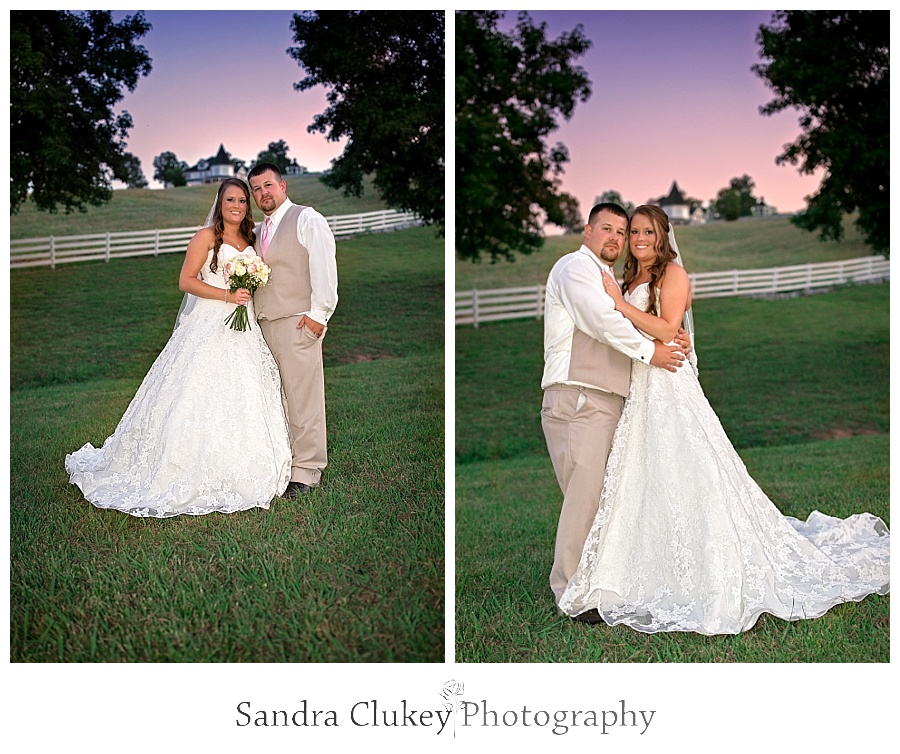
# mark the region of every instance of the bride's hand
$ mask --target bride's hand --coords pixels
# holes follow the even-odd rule
[[[602,274],[603,276],[604,290],[613,300],[617,309],[624,301],[624,300],[618,283],[613,276],[604,271]]]
[[[251,300],[251,295],[249,290],[242,288],[232,293],[230,291],[227,296],[227,303],[232,303],[245,306]]]

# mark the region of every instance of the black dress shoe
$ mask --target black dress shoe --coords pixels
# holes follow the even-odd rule
[[[309,492],[311,488],[307,485],[296,481],[291,481],[284,492],[279,496],[286,499],[294,499]]]
[[[597,609],[591,609],[573,617],[573,620],[589,624],[596,624],[604,622]]]

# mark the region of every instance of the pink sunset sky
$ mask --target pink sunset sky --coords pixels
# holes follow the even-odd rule
[[[755,36],[759,25],[771,21],[772,11],[530,11],[536,21],[546,21],[551,39],[581,22],[594,47],[579,60],[592,81],[593,94],[549,139],[566,143],[570,154],[562,187],[578,199],[585,214],[597,195],[612,188],[637,205],[667,193],[674,179],[688,196],[707,202],[734,177],[749,174],[756,183],[755,194],[784,213],[802,209],[806,195],[816,191],[820,176],[801,176],[793,165],[777,166],[774,159],[799,132],[797,112],[789,111],[766,118],[757,109],[772,99],[772,93],[749,68],[759,60]],[[272,141],[286,140],[290,156],[312,171],[326,170],[343,149],[343,143],[327,142],[323,134],[307,134],[306,127],[327,105],[324,86],[300,93],[291,86],[306,74],[285,50],[294,45],[289,25],[294,11],[150,11],[145,15],[154,28],[140,41],[149,51],[154,68],[116,108],[130,111],[134,121],[126,147],[140,158],[145,175],[154,188],[152,158],[168,150],[190,165],[215,154],[221,142],[234,157],[250,162]],[[516,11],[508,11],[503,26],[514,24]],[[452,124],[452,103],[448,101],[448,123]],[[127,12],[115,11],[118,20]]]
[[[577,198],[585,217],[597,196],[607,190],[618,190],[624,199],[638,205],[667,194],[674,179],[686,195],[708,203],[733,178],[748,174],[757,185],[753,194],[783,213],[803,209],[805,196],[816,191],[822,176],[801,176],[793,165],[776,166],[775,158],[799,133],[797,111],[786,111],[774,116],[759,115],[759,107],[773,99],[773,93],[750,68],[761,60],[755,38],[759,25],[771,23],[773,11],[529,11],[534,22],[547,22],[547,38],[555,39],[580,23],[594,47],[577,60],[592,81],[591,99],[576,106],[573,117],[550,136],[549,142],[563,141],[570,154],[562,187]],[[508,11],[501,27],[512,28],[517,12]]]
[[[215,155],[221,143],[234,158],[251,163],[269,143],[283,139],[289,147],[288,156],[312,171],[328,170],[331,160],[341,155],[344,142],[328,142],[323,134],[310,134],[305,130],[315,116],[327,107],[325,87],[303,92],[294,91],[293,84],[305,77],[305,71],[285,51],[295,45],[290,27],[294,11],[145,11],[145,17],[154,28],[139,40],[151,56],[153,71],[139,81],[134,93],[127,93],[115,110],[127,110],[135,121],[127,140],[127,150],[139,156],[144,174],[154,189],[160,185],[153,180],[153,158],[165,151],[173,151],[179,159],[193,166],[198,160]],[[116,21],[135,11],[114,11]]]

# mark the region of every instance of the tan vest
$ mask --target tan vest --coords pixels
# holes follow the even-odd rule
[[[585,383],[627,398],[630,386],[632,359],[619,351],[591,337],[575,327],[573,335],[567,381]]]
[[[258,289],[254,295],[254,306],[258,319],[275,320],[309,311],[311,307],[311,284],[308,250],[297,240],[297,222],[299,215],[306,207],[301,205],[292,205],[285,213],[268,245],[264,262],[272,269],[268,284]],[[257,229],[257,241],[254,247],[258,255],[262,226]]]

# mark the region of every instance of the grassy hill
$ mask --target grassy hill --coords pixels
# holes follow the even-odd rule
[[[847,218],[844,223],[845,237],[841,242],[822,242],[817,235],[800,229],[791,224],[787,216],[733,222],[721,222],[698,226],[685,226],[676,229],[676,237],[688,272],[707,272],[740,269],[762,268],[857,258],[872,255],[872,251],[863,241],[851,218]],[[562,255],[578,248],[583,240],[579,233],[547,238],[543,248],[529,256],[519,256],[515,262],[479,263],[456,260],[456,290],[485,289],[542,284],[556,260]]]
[[[547,582],[561,497],[540,425],[542,353],[542,323],[536,319],[494,323],[483,328],[456,327],[455,427],[456,661],[467,662],[887,662],[890,656],[890,599],[888,595],[840,605],[818,620],[789,623],[765,615],[749,633],[727,637],[707,637],[696,634],[644,635],[626,628],[582,625],[556,614]],[[841,518],[868,510],[889,523],[890,284],[846,287],[826,294],[773,300],[735,298],[698,301],[694,307],[701,383],[708,398],[752,476],[783,513],[804,519],[815,509]]]
[[[737,449],[790,445],[869,432],[886,434],[889,430],[889,284],[850,286],[827,294],[780,299],[727,298],[698,300],[694,306],[701,383],[731,440]],[[456,429],[455,438],[458,464],[534,455],[546,459],[546,446],[540,422],[543,322],[533,319],[491,323],[481,328],[457,327],[455,333]]]
[[[217,184],[157,190],[143,189],[116,190],[109,204],[98,207],[92,207],[85,213],[76,212],[71,214],[39,212],[29,200],[17,214],[10,217],[10,239],[17,239],[49,236],[77,235],[113,231],[130,231],[164,228],[187,227],[202,224],[215,197]],[[316,174],[286,179],[288,195],[294,202],[312,206],[325,215],[352,214],[379,210],[387,208],[367,180],[364,186],[364,194],[360,197],[345,197],[341,192],[325,186]],[[262,213],[254,206],[255,220],[262,220]]]
[[[276,500],[269,510],[149,521],[93,508],[67,480],[64,456],[88,441],[98,445],[111,434],[154,359],[169,338],[181,295],[176,285],[182,255],[174,254],[11,271],[10,656],[17,662],[439,662],[444,652],[444,243],[427,227],[339,240],[340,300],[324,343],[329,459],[322,486],[303,501]],[[210,391],[215,391],[216,374],[209,374]]]

